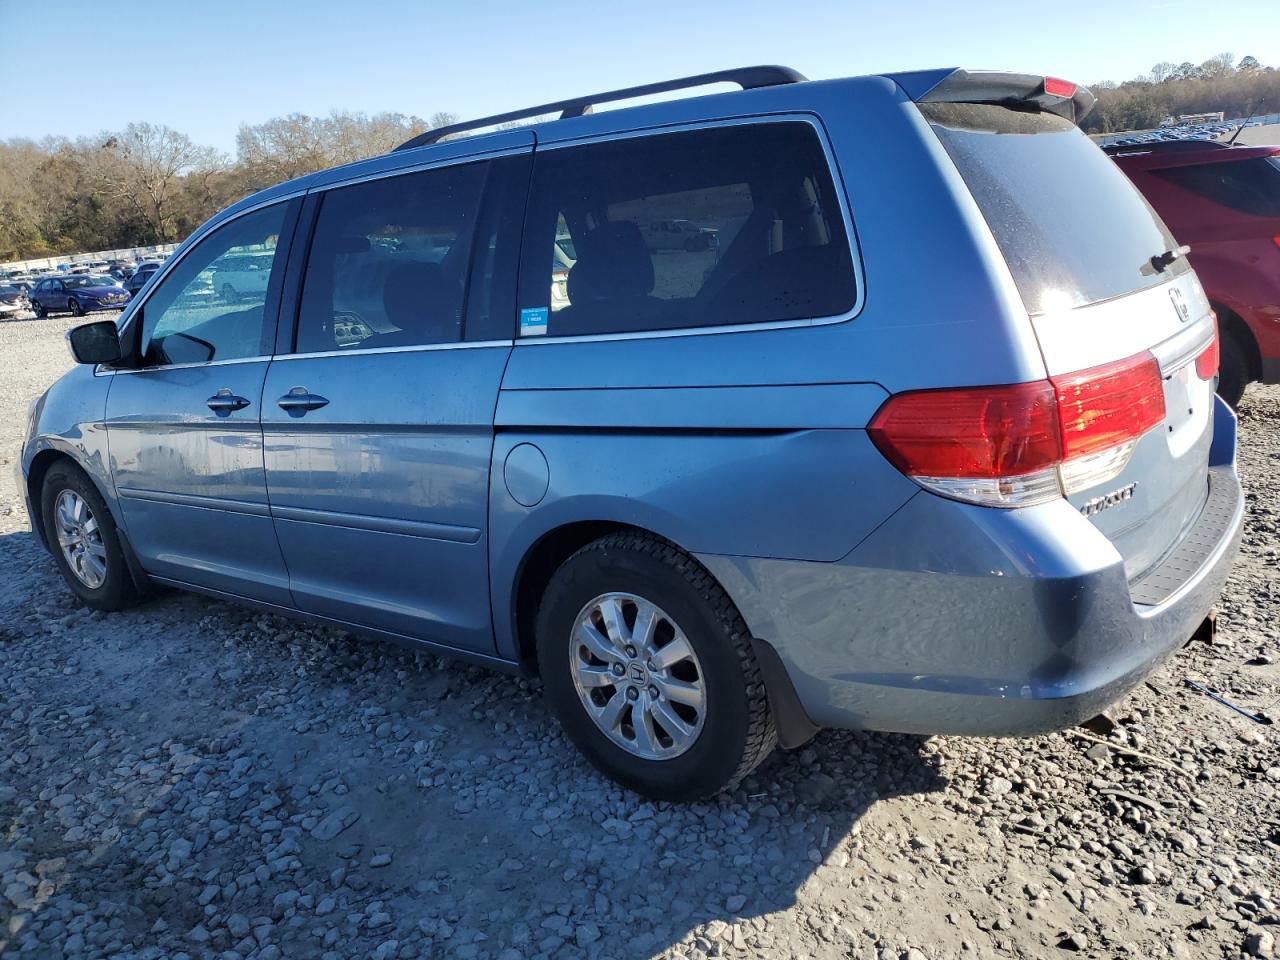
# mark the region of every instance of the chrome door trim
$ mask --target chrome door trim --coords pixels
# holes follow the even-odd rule
[[[470,341],[374,348],[353,348],[345,350],[322,351],[309,353],[298,353],[280,354],[271,359],[277,361],[338,357],[363,356],[382,354],[413,353],[445,350],[512,347],[514,343],[512,339],[500,340]]]
[[[765,123],[802,122],[810,126],[817,136],[835,188],[848,243],[856,285],[855,302],[848,311],[831,316],[768,322],[598,334],[520,337],[515,342],[516,346],[580,342],[599,342],[737,333],[833,325],[853,320],[862,312],[866,298],[866,284],[859,239],[852,220],[851,204],[839,164],[820,116],[809,111],[787,111],[677,123],[596,134],[538,144],[534,154],[598,143],[733,126],[745,126]]]
[[[269,361],[273,358],[269,355],[260,355],[252,357],[232,358],[202,362],[193,362],[130,368],[100,367],[95,369],[95,375],[107,376],[114,375],[130,375],[164,371],[234,365]]]

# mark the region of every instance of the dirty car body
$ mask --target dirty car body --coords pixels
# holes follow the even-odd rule
[[[277,186],[227,209],[187,239],[119,319],[120,361],[78,366],[35,403],[20,468],[34,527],[56,556],[60,542],[44,521],[45,476],[64,460],[84,471],[116,523],[130,576],[296,613],[511,670],[549,668],[539,648],[571,581],[621,577],[614,593],[633,634],[652,607],[697,649],[698,706],[664,714],[663,658],[610,653],[573,659],[587,713],[612,717],[613,728],[573,736],[595,762],[624,782],[658,796],[681,797],[722,787],[753,765],[736,761],[707,781],[679,766],[712,737],[729,754],[715,710],[739,695],[717,681],[716,649],[699,645],[697,598],[660,600],[663,571],[626,574],[658,558],[710,596],[749,687],[759,680],[767,714],[749,721],[762,757],[775,738],[792,747],[823,726],[936,734],[1024,735],[1074,724],[1112,703],[1191,637],[1222,589],[1239,540],[1242,512],[1232,411],[1214,395],[1216,343],[1209,303],[1185,259],[1151,266],[1175,242],[1128,182],[1072,123],[1092,96],[1052,78],[942,70],[821,82],[792,82],[564,119],[407,149]],[[219,256],[271,253],[270,282],[253,303],[183,299]],[[645,220],[696,224],[715,244],[645,246]],[[440,199],[408,229],[399,220],[438,184]],[[577,255],[567,274],[552,249],[568,235]]]

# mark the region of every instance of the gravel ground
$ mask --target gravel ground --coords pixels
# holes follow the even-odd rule
[[[533,684],[200,597],[170,592],[127,614],[104,616],[78,608],[30,534],[11,476],[27,401],[68,366],[61,319],[0,324],[0,699],[0,954],[6,957],[451,958],[758,956],[844,958],[1275,956],[1280,927],[1280,750],[1274,729],[1255,725],[1180,684],[1184,676],[1203,680],[1244,705],[1280,716],[1280,667],[1273,661],[1280,596],[1280,389],[1253,387],[1243,407],[1241,465],[1250,494],[1244,549],[1224,600],[1216,644],[1195,644],[1112,711],[1119,723],[1107,743],[1141,752],[1148,760],[1068,734],[1002,741],[824,732],[801,751],[777,754],[730,796],[686,807],[644,802],[594,775],[553,726]]]

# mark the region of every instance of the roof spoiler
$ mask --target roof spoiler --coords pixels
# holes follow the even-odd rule
[[[972,71],[959,68],[948,68],[885,75],[897,83],[910,98],[917,103],[940,102],[1000,104],[1021,109],[1031,108],[1055,114],[1077,124],[1093,109],[1097,99],[1087,87],[1053,77],[997,71]]]

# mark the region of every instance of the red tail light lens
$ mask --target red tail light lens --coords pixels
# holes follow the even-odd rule
[[[968,478],[996,478],[1028,473],[1056,464],[1061,457],[1053,390],[1046,381],[1000,387],[935,390],[900,394],[890,399],[875,416],[869,428],[870,435],[884,455],[903,472],[913,476]]]
[[[1046,94],[1067,98],[1071,97],[1075,94],[1076,84],[1060,79],[1047,76],[1044,80],[1044,90]]]
[[[1166,414],[1162,379],[1156,358],[1148,352],[1134,357],[1071,374],[1049,378],[1057,396],[1062,431],[1064,459],[1069,460],[1106,450],[1136,438],[1164,420]]]
[[[1157,361],[1149,352],[1128,359],[1037,382],[1003,386],[907,392],[893,396],[879,410],[868,427],[869,436],[889,462],[927,488],[953,498],[985,505],[1011,507],[1045,502],[1105,480],[1123,470],[1137,438],[1165,419],[1163,383]]]
[[[1219,368],[1220,359],[1219,352],[1219,340],[1216,331],[1212,341],[1197,357],[1195,361],[1195,367],[1198,377],[1203,380],[1209,380],[1216,376]]]

